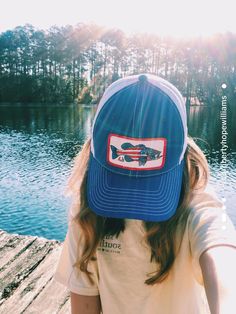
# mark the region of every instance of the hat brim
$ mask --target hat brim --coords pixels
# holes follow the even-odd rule
[[[106,217],[118,218],[137,219],[147,221],[165,221],[172,217],[175,213],[178,205],[181,191],[183,171],[184,160],[172,169],[165,173],[153,176],[139,177],[118,174],[108,170],[99,163],[91,153],[89,164],[87,187],[88,206],[97,214]]]

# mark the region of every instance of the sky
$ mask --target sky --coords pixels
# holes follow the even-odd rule
[[[183,37],[208,36],[216,33],[231,32],[236,33],[236,24],[235,20],[236,0],[161,0],[97,0],[15,0],[0,0],[0,32],[22,25],[29,23],[40,29],[47,29],[53,25],[63,26],[68,24],[73,25],[83,22],[96,24],[110,28],[118,28],[127,33],[133,33],[137,32],[158,34],[162,36],[169,35],[175,37]]]

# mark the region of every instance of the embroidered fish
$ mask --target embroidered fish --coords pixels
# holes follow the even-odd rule
[[[128,162],[137,161],[139,162],[139,166],[144,166],[147,162],[148,161],[152,160],[156,160],[162,157],[161,152],[161,151],[146,147],[144,144],[133,145],[130,143],[124,143],[121,145],[121,149],[119,149],[112,145],[110,145],[112,153],[112,159],[114,159],[118,158],[118,160]]]

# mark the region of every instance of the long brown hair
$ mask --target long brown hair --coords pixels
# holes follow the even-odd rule
[[[163,222],[151,222],[143,221],[146,232],[144,236],[150,247],[150,261],[154,261],[158,264],[157,271],[149,276],[144,283],[151,285],[165,280],[169,273],[179,249],[184,231],[189,212],[189,205],[192,197],[193,191],[200,188],[204,188],[208,180],[209,173],[207,161],[203,153],[194,140],[188,137],[188,143],[184,158],[185,158],[185,164],[182,182],[181,193],[179,203],[175,215],[168,220]],[[87,140],[78,156],[75,159],[74,167],[68,182],[68,191],[74,194],[74,209],[77,213],[74,220],[80,227],[83,238],[82,256],[78,256],[77,262],[75,264],[80,270],[86,273],[91,280],[90,272],[88,270],[88,263],[94,260],[97,246],[106,235],[112,235],[118,237],[120,233],[125,230],[125,220],[98,216],[89,208],[86,195],[87,167],[90,151],[90,140]]]

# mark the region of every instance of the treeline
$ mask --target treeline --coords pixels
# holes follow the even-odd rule
[[[103,92],[107,85],[119,78],[131,74],[146,72],[156,74],[167,79],[177,86],[189,102],[195,97],[202,103],[215,103],[220,102],[221,88],[222,83],[227,84],[227,93],[233,100],[235,96],[236,76],[236,34],[228,33],[215,35],[210,38],[198,38],[190,40],[179,40],[172,38],[163,38],[156,35],[144,34],[127,35],[120,30],[114,29],[107,30],[95,25],[78,24],[78,26],[52,27],[48,30],[39,30],[28,24],[0,33],[0,102],[29,102],[66,103],[76,101],[88,103],[97,101]]]

